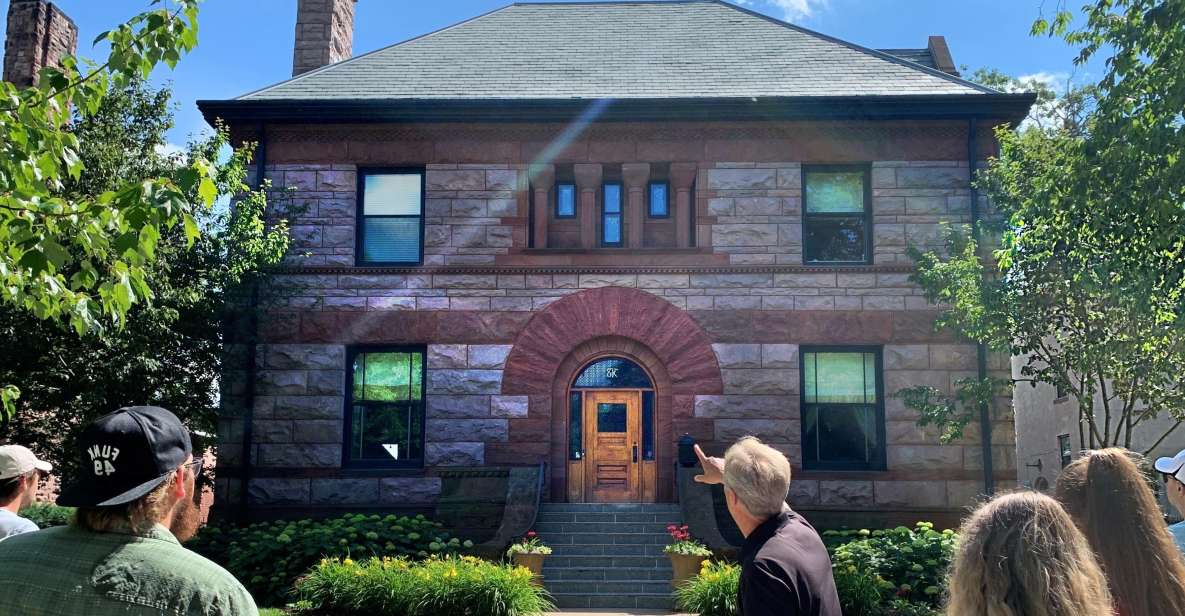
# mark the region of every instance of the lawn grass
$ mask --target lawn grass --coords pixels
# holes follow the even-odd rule
[[[285,616],[285,612],[281,609],[277,608],[260,608],[259,611],[260,616]]]

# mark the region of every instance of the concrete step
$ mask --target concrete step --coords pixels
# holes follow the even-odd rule
[[[664,545],[652,544],[629,545],[613,544],[580,544],[560,544],[551,546],[554,555],[573,556],[591,555],[596,556],[608,555],[613,556],[638,556],[665,557],[663,551]]]
[[[672,578],[672,571],[669,567],[665,568],[641,567],[551,567],[545,566],[543,570],[544,579],[555,582],[574,580],[585,582],[614,581],[645,581],[649,580],[670,582]]]
[[[540,508],[541,513],[581,512],[644,513],[680,513],[678,504],[668,503],[656,504],[652,503],[541,503]]]
[[[541,531],[537,531],[545,544],[552,547],[571,544],[632,545],[666,545],[669,541],[669,537],[664,533],[597,533],[587,534],[565,533],[549,533]]]
[[[670,580],[619,580],[603,581],[581,580],[550,580],[544,575],[544,586],[553,594],[577,594],[600,595],[639,594],[669,594],[671,590]]]
[[[656,556],[602,555],[577,555],[567,556],[554,553],[545,560],[545,567],[562,568],[626,567],[633,568],[652,568],[658,570],[670,571],[670,562],[666,557]]]
[[[681,517],[680,512],[644,512],[592,511],[570,512],[555,512],[541,511],[536,520],[536,524],[601,523],[645,524],[659,525],[663,528]]]
[[[595,609],[600,608],[614,608],[664,610],[672,610],[674,603],[670,593],[649,594],[645,593],[630,593],[611,595],[600,595],[553,593],[552,597],[557,607],[562,609],[581,608]]]
[[[576,534],[580,535],[595,534],[653,534],[667,536],[666,524],[650,523],[625,523],[608,521],[610,522],[579,522],[573,523],[537,522],[534,527],[535,531],[541,535],[548,534]]]

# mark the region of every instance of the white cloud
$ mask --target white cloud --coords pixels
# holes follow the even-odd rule
[[[825,7],[829,0],[733,0],[734,4],[753,8],[762,12],[766,12],[786,21],[793,22],[813,16],[817,10]]]
[[[156,154],[166,157],[179,156],[184,154],[187,150],[182,146],[171,143],[164,143],[162,144],[158,144],[155,148]]]
[[[1022,82],[1033,81],[1044,85],[1059,93],[1065,90],[1071,78],[1070,73],[1064,71],[1056,72],[1041,71],[1032,74],[1020,75],[1017,79]]]

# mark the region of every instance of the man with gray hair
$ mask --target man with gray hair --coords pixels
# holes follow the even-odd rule
[[[790,463],[783,454],[753,437],[744,437],[730,447],[723,458],[707,457],[698,444],[694,447],[705,473],[694,478],[698,483],[723,484],[728,510],[745,538],[740,557],[741,569],[738,598],[739,611],[744,616],[842,616],[828,553],[817,532],[785,503],[791,477]]]

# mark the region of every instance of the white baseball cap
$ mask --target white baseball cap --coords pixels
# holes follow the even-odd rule
[[[35,469],[44,472],[52,471],[52,465],[37,458],[33,452],[27,448],[19,445],[5,445],[0,447],[0,480],[8,479],[26,474]]]
[[[1180,482],[1185,483],[1185,450],[1182,450],[1172,457],[1162,457],[1157,459],[1154,465],[1155,469],[1160,472],[1172,476]]]

